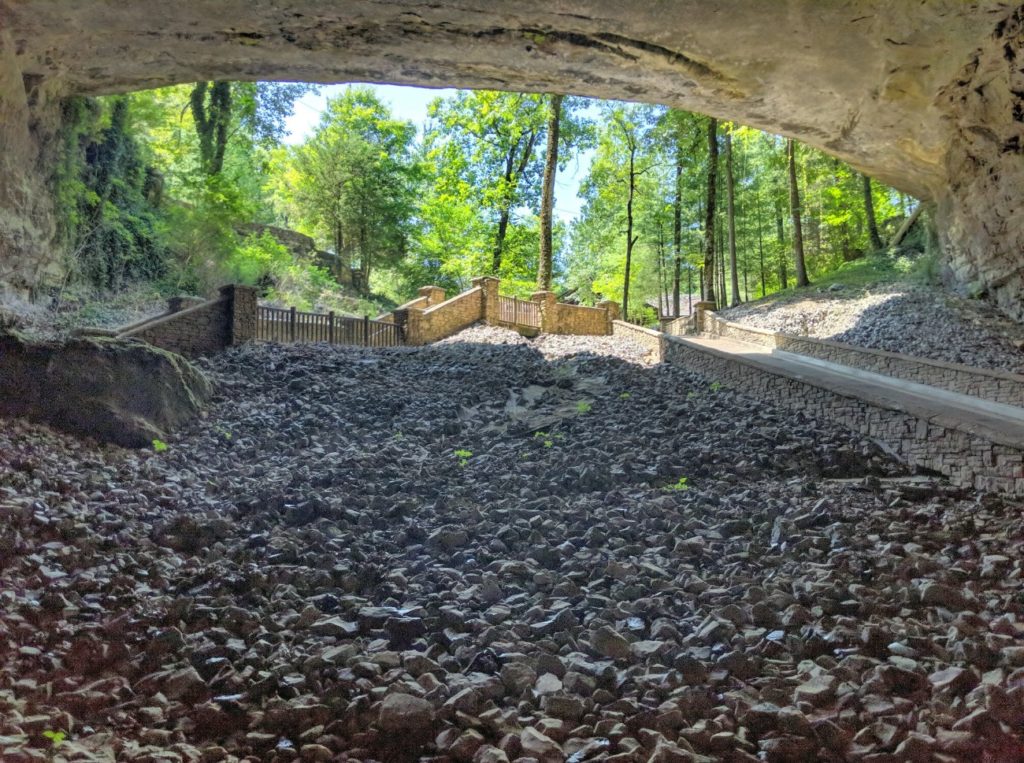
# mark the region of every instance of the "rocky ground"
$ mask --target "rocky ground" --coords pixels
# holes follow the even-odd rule
[[[1024,761],[1024,518],[1019,504],[910,480],[870,442],[843,430],[766,406],[675,368],[644,365],[642,349],[615,339],[551,338],[533,342],[493,329],[475,329],[456,340],[428,348],[377,351],[309,346],[236,348],[208,364],[220,392],[210,415],[156,453],[101,447],[12,420],[0,430],[0,760],[57,759],[155,761],[591,761]]]
[[[879,286],[867,291],[851,289],[830,290],[827,283],[800,295],[781,300],[771,298],[721,311],[726,319],[771,330],[834,340],[856,345],[985,368],[1024,373],[1024,327],[982,301],[962,299],[938,288],[905,285]]]

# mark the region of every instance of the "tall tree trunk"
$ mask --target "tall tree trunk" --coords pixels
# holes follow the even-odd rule
[[[715,302],[715,221],[718,153],[717,130],[718,124],[716,118],[709,118],[708,125],[708,162],[705,219],[704,263],[705,293],[704,298],[710,302]]]
[[[915,210],[904,222],[899,229],[890,240],[887,245],[890,249],[899,245],[917,221],[923,211],[924,205],[919,202]]]
[[[196,82],[190,94],[190,107],[199,143],[200,162],[204,171],[210,175],[218,175],[223,168],[232,114],[232,102],[231,83],[223,81]]]
[[[517,184],[525,169],[532,155],[537,136],[536,132],[531,131],[527,136],[526,144],[521,155],[519,154],[522,139],[518,140],[510,149],[506,156],[504,180],[505,184],[503,196],[499,210],[499,221],[492,258],[492,271],[495,276],[499,274],[503,256],[503,248],[509,224],[511,212],[514,205]],[[517,166],[517,156],[519,160]]]
[[[740,294],[737,259],[735,214],[734,193],[735,189],[733,167],[733,157],[731,131],[727,131],[725,137],[726,159],[727,209],[730,272],[731,297],[730,306],[736,306],[740,301]]]
[[[559,94],[550,95],[547,131],[547,139],[540,214],[540,251],[537,281],[537,289],[550,292],[552,279],[553,261],[553,223],[554,189],[557,172],[561,109],[563,96]]]
[[[633,206],[636,180],[635,161],[636,149],[635,145],[630,145],[629,171],[627,209],[627,241],[623,293],[622,315],[625,320],[629,320],[628,308],[632,253],[636,240],[633,235]]]
[[[779,245],[779,258],[778,265],[780,281],[780,289],[788,289],[788,278],[786,264],[785,245],[784,222],[780,204],[776,197],[775,206],[776,228],[777,238]]]
[[[504,240],[506,236],[510,217],[512,202],[511,186],[512,182],[516,152],[518,148],[518,143],[510,148],[506,156],[505,164],[503,195],[500,201],[499,218],[492,258],[492,275],[498,275],[502,261]]]
[[[756,197],[756,215],[758,238],[759,264],[761,292],[761,298],[766,297],[766,276],[764,251],[761,202],[759,188]]]
[[[719,216],[719,227],[717,233],[719,276],[719,302],[721,306],[725,306],[728,302],[725,248],[725,237],[721,228],[721,219]]]
[[[673,314],[676,318],[681,314],[680,287],[682,263],[682,186],[683,164],[683,146],[679,135],[677,133],[676,138],[675,185],[675,192],[673,208],[673,237],[674,259],[674,271],[672,293]]]
[[[870,176],[862,175],[865,210],[871,245],[874,251],[878,251],[883,250],[884,246],[879,233],[873,200],[872,184]]]
[[[799,189],[797,184],[796,161],[796,148],[794,140],[789,139],[787,144],[790,192],[790,204],[794,230],[794,260],[797,283],[797,287],[805,287],[809,285],[805,263]]]
[[[665,249],[663,237],[663,232],[659,230],[657,254],[658,306],[657,308],[658,318],[663,317],[663,309],[665,306],[665,300],[667,292],[667,286],[665,262]]]

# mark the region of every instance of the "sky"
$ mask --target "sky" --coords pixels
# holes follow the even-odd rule
[[[418,128],[421,136],[427,119],[427,109],[430,102],[436,98],[449,96],[457,92],[452,89],[435,89],[393,85],[369,85],[385,103],[389,105],[395,118],[413,122]],[[582,201],[577,195],[581,183],[586,174],[593,156],[593,151],[587,151],[569,161],[568,165],[558,173],[555,191],[555,215],[568,224],[580,214]],[[331,85],[321,87],[317,93],[308,93],[296,103],[292,114],[287,121],[285,142],[291,144],[299,143],[313,132],[318,122],[328,99],[341,93],[348,85]]]

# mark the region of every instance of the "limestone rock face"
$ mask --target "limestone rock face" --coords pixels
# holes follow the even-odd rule
[[[797,138],[832,153],[880,180],[938,204],[940,227],[952,275],[963,288],[990,294],[1009,311],[1024,315],[1013,299],[1024,289],[1020,265],[1022,232],[1017,197],[1022,173],[1020,95],[1021,13],[1002,0],[931,0],[927,2],[784,0],[760,3],[743,0],[676,0],[670,3],[625,3],[620,0],[523,0],[501,3],[478,0],[412,2],[293,0],[287,4],[238,0],[184,0],[174,3],[43,0],[0,0],[0,148],[11,145],[16,154],[0,159],[0,204],[7,208],[43,151],[27,138],[45,139],[56,106],[52,94],[109,93],[201,79],[292,79],[323,82],[362,81],[561,92],[663,103],[735,120]],[[41,209],[18,213],[32,224],[0,226],[0,256],[39,263],[49,223]]]
[[[105,338],[81,338],[60,342],[34,342],[14,332],[0,335],[0,415],[21,416],[48,423],[56,428],[129,447],[146,447],[196,415],[212,394],[210,383],[198,369],[180,356],[141,343]]]

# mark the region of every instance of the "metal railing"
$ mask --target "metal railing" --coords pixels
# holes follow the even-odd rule
[[[257,311],[256,339],[283,343],[296,342],[324,342],[332,344],[368,347],[389,347],[405,345],[404,328],[398,324],[371,319],[367,316],[362,318],[326,313],[318,313],[299,311],[295,308],[285,309],[259,305]]]
[[[541,328],[541,317],[538,303],[505,296],[498,296],[498,322],[504,324],[536,328]]]

